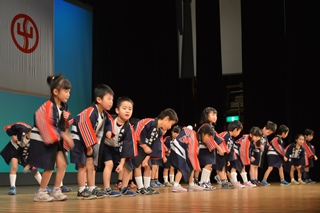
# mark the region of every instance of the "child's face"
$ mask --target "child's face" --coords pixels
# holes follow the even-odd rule
[[[56,88],[54,91],[54,93],[58,99],[60,101],[66,103],[68,100],[70,96],[70,91],[72,90],[68,89],[61,89],[59,92]]]
[[[208,120],[211,124],[215,124],[217,121],[217,114],[215,112],[211,111],[210,111],[208,115]]]
[[[263,136],[268,136],[274,133],[273,132],[273,131],[269,129],[266,129],[265,126],[262,130]]]
[[[310,141],[312,140],[314,136],[312,135],[307,135],[306,137],[305,135],[305,140]]]
[[[102,107],[103,110],[110,110],[112,108],[113,104],[113,95],[112,95],[109,93],[108,93],[104,95],[103,98],[104,99],[98,98],[97,99],[98,104]]]
[[[126,121],[130,119],[132,115],[133,111],[133,106],[131,102],[127,101],[123,101],[119,107],[120,108],[116,108],[116,110],[115,110],[118,115],[118,116],[121,120]]]
[[[304,136],[299,136],[296,140],[297,144],[300,144],[298,145],[302,146],[305,140]]]
[[[180,134],[178,132],[171,131],[172,138],[174,139]]]
[[[172,126],[175,125],[176,121],[172,120],[171,121],[167,115],[163,120],[162,125],[160,128],[165,131],[169,130],[169,128],[170,130]]]
[[[230,135],[233,137],[236,137],[240,135],[241,131],[241,129],[234,129],[231,133]]]

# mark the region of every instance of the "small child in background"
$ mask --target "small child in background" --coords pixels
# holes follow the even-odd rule
[[[4,129],[8,135],[13,137],[12,138],[0,153],[3,158],[8,165],[9,165],[11,161],[11,167],[9,176],[10,184],[10,188],[8,194],[11,195],[16,195],[16,182],[18,167],[18,163],[24,167],[28,166],[28,161],[29,149],[30,145],[29,142],[30,138],[31,128],[27,123],[21,122],[16,122],[18,123],[11,124],[4,127]],[[28,167],[27,168],[28,171],[30,169],[36,180],[40,185],[41,179],[41,175],[37,169]]]
[[[209,138],[211,139],[205,141],[199,140],[199,151],[198,158],[201,166],[203,167],[201,171],[201,175],[199,185],[205,189],[203,190],[213,190],[217,187],[212,186],[210,178],[213,168],[216,163],[216,158],[217,154],[222,156],[226,153],[227,149],[223,139],[218,134],[215,130],[214,126],[217,121],[217,110],[212,107],[206,107],[202,112],[200,118],[200,122],[201,126],[199,127],[198,132],[204,124],[209,124],[215,133]],[[200,171],[195,171],[195,181],[196,183]],[[223,150],[220,146],[224,147]]]
[[[290,173],[291,183],[296,185],[301,184],[306,184],[302,179],[301,167],[305,165],[305,153],[303,148],[302,147],[305,140],[304,136],[303,134],[299,134],[295,136],[295,142],[288,145],[285,150],[286,150],[286,156],[288,159],[287,163],[284,166],[285,171],[289,172]],[[295,170],[297,170],[298,181],[295,180],[294,175]]]
[[[235,138],[239,136],[243,128],[243,126],[241,122],[236,120],[231,122],[230,122],[227,127],[227,131],[221,132],[219,135],[224,139],[224,143],[226,143],[228,153],[223,156],[217,155],[216,160],[216,171],[218,176],[220,181],[221,179],[222,189],[230,189],[234,188],[234,187],[233,183],[229,182],[228,183],[227,174],[227,167],[229,163],[230,165],[230,161],[234,160],[234,150]]]
[[[303,179],[305,183],[310,184],[315,184],[316,182],[311,179],[310,176],[310,168],[314,167],[314,161],[317,161],[318,159],[318,158],[315,153],[315,149],[311,142],[313,139],[314,135],[314,131],[311,129],[306,129],[304,130],[305,142],[303,143],[303,147],[305,151],[306,157],[306,165],[302,167],[303,173]]]
[[[255,153],[256,157],[256,161],[251,163],[250,166],[250,172],[249,170],[250,176],[250,181],[254,184],[258,186],[264,186],[264,184],[259,181],[258,178],[258,172],[259,168],[263,168],[264,163],[266,156],[267,151],[270,145],[268,140],[268,136],[276,132],[277,126],[276,124],[271,121],[267,121],[267,122],[262,129],[263,136],[261,138],[261,144],[262,146],[258,149],[253,150],[257,152]]]
[[[252,183],[248,179],[246,170],[246,166],[249,166],[252,161],[253,163],[256,159],[254,155],[252,155],[254,149],[255,149],[261,146],[261,142],[260,140],[262,136],[262,130],[259,128],[254,126],[250,129],[249,134],[246,134],[236,141],[234,147],[236,155],[236,159],[230,162],[230,169],[231,167],[230,175],[232,180],[231,181],[235,186],[235,188],[242,188],[246,187],[249,188],[256,187],[256,185]],[[237,171],[240,172],[240,175],[243,181],[243,185],[239,182],[237,180]]]
[[[151,157],[158,157],[159,159],[163,157],[163,144],[159,137],[162,137],[163,131],[167,131],[169,129],[178,122],[178,117],[175,111],[170,108],[168,108],[161,111],[159,115],[155,118],[146,118],[139,120],[135,126],[135,132],[137,137],[138,145],[138,156],[134,157],[132,160],[134,167],[134,177],[138,186],[137,193],[145,195],[159,194],[159,191],[155,190],[150,186],[151,178]],[[143,175],[142,172],[142,167],[143,169]]]
[[[171,131],[171,135],[166,137],[164,140],[164,144],[166,148],[166,155],[167,161],[165,162],[163,162],[163,175],[164,185],[167,187],[172,187],[174,182],[174,178],[175,168],[171,165],[170,156],[171,149],[171,145],[174,140],[179,134],[181,132],[181,128],[179,125],[175,125],[172,129]]]
[[[285,179],[283,169],[283,161],[285,162],[289,159],[286,157],[284,143],[283,139],[287,137],[289,133],[289,128],[285,125],[280,125],[277,130],[277,134],[272,140],[270,143],[271,146],[269,148],[267,154],[268,165],[268,169],[265,171],[263,179],[261,182],[264,186],[270,185],[267,181],[267,179],[274,167],[279,169],[279,173],[280,181],[280,185],[291,185]]]
[[[171,145],[171,153],[170,155],[171,165],[178,170],[177,171],[172,189],[172,192],[203,191],[204,188],[195,184],[193,179],[194,175],[194,171],[201,171],[200,164],[198,158],[198,140],[208,141],[214,135],[214,131],[210,124],[204,124],[201,129],[200,128],[197,132],[193,131],[191,126],[183,127],[181,131],[178,136],[174,140]],[[180,183],[182,178],[189,184],[188,189],[183,188]]]

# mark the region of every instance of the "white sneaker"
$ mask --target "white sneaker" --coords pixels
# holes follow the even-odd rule
[[[293,179],[292,181],[291,179],[291,184],[295,185],[299,185],[300,183]]]
[[[245,188],[245,186],[238,181],[239,182],[234,183],[234,188]]]
[[[37,190],[39,191],[36,191],[35,195],[33,200],[36,202],[50,202],[54,200],[54,198],[49,195],[46,191],[44,192]]]
[[[50,195],[52,196],[54,201],[63,201],[68,199],[69,198],[60,191],[62,190],[57,190],[53,192],[52,191]]]
[[[244,183],[244,186],[247,188],[251,188],[256,187],[256,185],[251,183],[251,181],[247,181],[249,182]]]
[[[188,190],[189,192],[196,191],[203,191],[204,189],[204,188],[195,184],[196,185],[190,186],[189,184]]]
[[[180,184],[177,186],[173,186],[172,188],[172,192],[187,192],[187,189],[183,188]]]

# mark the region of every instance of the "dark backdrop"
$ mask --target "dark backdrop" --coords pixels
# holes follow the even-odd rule
[[[178,112],[181,126],[198,122],[200,111],[207,106],[214,106],[218,111],[217,132],[223,131],[224,122],[226,83],[236,76],[222,76],[221,59],[219,7],[219,0],[203,1],[197,0],[197,77],[192,79],[180,79],[178,72],[178,44],[175,1],[171,0],[152,1],[148,0],[134,1],[122,1],[93,1],[93,87],[100,83],[105,83],[111,86],[115,92],[115,99],[120,96],[126,95],[132,98],[135,103],[133,116],[141,118],[157,116],[161,110],[167,107],[173,108]],[[241,0],[242,25],[243,73],[240,78],[244,86],[244,133],[254,126],[263,127],[267,120],[271,120],[279,124],[289,125],[290,133],[285,143],[291,143],[295,134],[302,133],[305,128],[312,128],[315,132],[314,143],[319,157],[319,114],[317,109],[318,95],[318,79],[320,51],[319,45],[320,31],[320,2],[316,0],[299,1],[271,0],[259,1]],[[317,161],[316,168],[311,169],[311,177],[320,180],[319,164]],[[278,172],[274,171],[269,180],[279,180]]]

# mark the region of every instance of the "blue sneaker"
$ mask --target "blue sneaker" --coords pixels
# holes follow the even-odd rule
[[[106,196],[111,197],[119,197],[121,194],[118,192],[113,191],[113,189],[112,188],[108,188],[104,190],[104,194],[105,192]]]
[[[151,182],[150,185],[152,188],[159,188],[159,187],[155,182]]]
[[[265,180],[263,180],[260,182],[262,186],[269,186],[271,184],[269,183]]]
[[[121,196],[136,196],[137,193],[130,191],[128,187],[124,187],[121,191],[121,193],[120,191]]]
[[[16,187],[15,186],[11,186],[9,191],[8,194],[11,195],[16,195]]]
[[[166,186],[158,181],[155,183],[157,184],[159,188],[165,187]]]
[[[71,192],[73,189],[71,187],[65,186],[64,185],[60,187],[60,188],[63,193],[67,192]]]
[[[284,180],[280,182],[280,185],[284,185],[287,186],[291,184]]]

